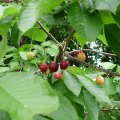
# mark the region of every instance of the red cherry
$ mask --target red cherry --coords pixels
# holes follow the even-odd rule
[[[21,47],[23,44],[23,40],[21,39],[19,44],[20,44]]]
[[[58,63],[54,62],[50,62],[52,63],[49,63],[49,68],[51,72],[56,72],[57,71],[59,66],[58,67]]]
[[[82,49],[81,51],[80,49],[79,53],[83,53]]]
[[[44,63],[43,63],[39,65],[39,67],[42,73],[45,73],[47,71],[48,67],[48,65]]]
[[[59,72],[58,72],[54,73],[55,80],[56,79],[60,79],[62,76],[63,75]]]
[[[63,70],[67,69],[67,68],[69,65],[69,61],[65,60],[64,60],[60,62],[60,68]]]
[[[75,55],[76,57],[79,53],[78,49],[76,52],[75,50]]]

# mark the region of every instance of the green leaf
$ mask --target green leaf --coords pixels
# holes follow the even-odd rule
[[[0,62],[1,60],[5,54],[7,49],[7,44],[8,40],[7,39],[7,35],[5,33],[2,37],[2,41],[0,41],[0,52],[1,50],[0,55]]]
[[[120,107],[120,101],[115,101],[113,100],[112,102],[113,106],[118,107]]]
[[[0,120],[11,120],[11,119],[8,113],[4,111],[0,111]]]
[[[46,41],[41,44],[43,47],[49,47],[53,45],[54,44],[56,44],[52,41]]]
[[[81,38],[79,34],[76,32],[74,35],[74,36],[77,40],[79,44],[80,45],[82,46],[80,47],[84,47],[84,46],[86,42],[85,40]]]
[[[5,72],[10,70],[10,68],[8,67],[0,67],[0,73]]]
[[[53,15],[51,14],[43,14],[42,16],[41,14],[41,19],[48,25],[53,25],[55,21]]]
[[[99,40],[103,42],[102,43],[106,45],[107,47],[108,45],[108,44],[104,34],[100,34],[98,37]]]
[[[90,13],[86,11],[78,4],[73,4],[70,8],[68,15],[68,17],[69,21],[73,27],[77,32],[80,36],[80,38],[84,40],[86,42],[90,42],[96,40],[96,38],[97,38],[102,27],[102,23],[101,18],[98,12],[94,13]]]
[[[16,47],[20,46],[20,39],[21,35],[20,37],[20,32],[16,23],[12,28],[11,31],[12,35],[11,33],[11,37],[13,45],[17,46]]]
[[[88,112],[89,120],[98,120],[99,112],[99,108],[97,103],[94,97],[91,95],[86,91],[84,91],[84,101],[86,109]]]
[[[26,32],[25,35],[32,39],[33,40],[41,42],[44,42],[47,37],[46,33],[39,28],[35,28],[35,27],[31,29]]]
[[[106,94],[103,88],[101,88],[93,83],[92,80],[91,80],[88,78],[84,76],[79,75],[75,75],[79,78],[78,79],[80,82],[91,94],[95,96],[98,101],[106,102],[107,103],[111,104],[111,102],[107,95]]]
[[[76,74],[84,75],[85,73],[85,71],[78,67],[73,66],[69,66],[67,69],[68,72]]]
[[[109,11],[100,11],[100,13],[102,20],[103,24],[106,24],[115,23],[115,21],[112,15]]]
[[[36,114],[41,114],[45,115],[49,114],[57,109],[59,105],[58,98],[56,94],[51,88],[48,83],[39,76],[26,72],[22,72],[16,73],[18,72],[14,72],[6,75],[1,78],[0,79],[0,109],[7,111],[10,115],[12,119],[13,120],[33,120],[33,116]]]
[[[8,16],[4,18],[5,19],[0,20],[0,34],[6,34],[8,30],[11,26],[11,21],[12,23],[13,16]]]
[[[117,66],[115,65],[117,64],[110,63],[112,62],[103,62],[99,64],[101,66],[106,69],[112,69]]]
[[[120,72],[120,66],[117,66],[117,70],[116,70],[119,74]]]
[[[105,28],[105,34],[107,42],[110,48],[116,53],[119,58],[120,56],[120,46],[119,48],[120,42],[120,38],[119,40],[120,36],[120,30],[116,24],[108,24],[110,25],[106,25]]]
[[[84,98],[83,93],[83,89],[81,89],[81,91],[79,95],[79,96],[74,95],[72,92],[68,91],[67,91],[65,95],[68,97],[66,98],[68,98],[72,101],[83,106],[84,106],[84,100],[83,96]],[[83,87],[82,86],[82,88],[83,88]]]
[[[97,11],[98,10],[107,10],[112,12],[112,13],[116,14],[116,12],[117,8],[120,3],[120,1],[118,0],[97,0],[95,3]]]
[[[82,86],[79,82],[75,75],[68,73],[70,72],[64,71],[63,75],[63,79],[66,86],[72,93],[73,91],[73,95],[74,93],[77,97],[80,93],[81,89]]]
[[[21,9],[23,9],[20,15],[20,20],[18,24],[19,29],[24,33],[28,30],[33,27],[36,22],[39,15],[38,6],[39,8],[39,1],[37,0],[36,1],[32,1],[31,3],[31,1],[23,8]]]
[[[36,0],[34,1],[30,0],[23,8],[21,13],[20,16],[20,20],[18,24],[20,30],[24,33],[28,30],[33,27],[39,17],[40,16],[44,13],[48,13],[49,12],[58,5],[62,2],[64,1],[62,0],[57,1],[59,0],[49,0],[45,1],[41,0]]]
[[[72,101],[72,103],[74,106],[76,110],[79,117],[83,119],[84,119],[84,106],[83,106],[79,104],[74,102],[74,104]],[[81,119],[80,118],[80,120],[81,120]]]
[[[24,52],[20,51],[19,53],[21,57],[23,60],[27,60],[27,55],[26,57],[27,52]]]
[[[48,116],[54,120],[78,120],[78,117],[75,109],[69,100],[64,96],[60,94],[59,93],[60,106],[57,111],[54,112],[48,115]]]
[[[106,78],[105,81],[104,87],[108,95],[111,95],[116,93],[116,87],[113,81],[114,80],[110,78]]]
[[[81,2],[86,9],[90,11],[88,12],[93,12],[95,9],[94,1],[92,0],[83,0],[85,1],[81,1]]]
[[[20,5],[19,7],[16,3],[16,6],[10,5],[12,6],[4,6],[0,5],[0,19],[2,19],[7,16],[17,14],[19,11]]]
[[[107,114],[103,112],[101,112],[99,116],[99,120],[112,120],[112,116],[109,114]]]
[[[46,52],[50,55],[53,56],[57,56],[59,52],[59,50],[57,46],[55,45],[54,44],[55,47],[50,46],[52,47],[50,48],[46,48]]]

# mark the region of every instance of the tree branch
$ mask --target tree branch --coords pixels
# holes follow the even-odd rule
[[[82,51],[86,51],[94,53],[98,53],[103,54],[109,56],[117,57],[116,54],[114,54],[103,52],[98,51],[89,49],[81,49]],[[74,53],[76,51],[78,50],[67,52],[70,53]]]
[[[37,21],[37,22],[41,28],[48,36],[49,37],[55,42],[55,43],[60,44],[57,40],[52,34],[48,32],[42,24],[41,22]]]
[[[95,65],[84,62],[80,62],[77,58],[73,57],[70,55],[66,53],[65,52],[65,56],[69,59],[73,61],[75,61],[82,64],[83,66],[87,66],[95,69],[106,73],[111,76],[119,76],[120,78],[120,74],[113,72],[110,71],[103,68],[101,68]]]

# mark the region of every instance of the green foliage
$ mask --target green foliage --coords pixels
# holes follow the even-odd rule
[[[79,82],[74,75],[67,73],[69,72],[64,71],[63,78],[64,78],[64,82],[66,86],[67,88],[68,86],[68,88],[72,93],[73,91],[73,95],[74,93],[77,97],[80,93],[81,89],[82,86]]]
[[[58,0],[60,1],[55,0],[51,0],[47,1],[48,2],[42,0],[38,0],[34,1],[30,0],[22,9],[21,11],[22,11],[20,14],[20,20],[18,25],[20,30],[24,33],[28,30],[33,27],[40,15],[44,14],[42,13],[47,13],[51,11],[51,10],[62,2],[64,1],[62,0]]]
[[[91,14],[89,12],[85,11],[82,5],[81,6],[78,4],[73,4],[70,9],[68,16],[68,18],[73,27],[77,32],[80,35],[81,39],[84,39],[84,41],[89,42],[94,41],[97,37],[102,27],[102,24],[100,16],[98,12]]]
[[[89,119],[92,120],[98,120],[99,112],[99,108],[97,103],[94,97],[89,94],[88,92],[84,91],[84,100],[85,106],[88,112]]]
[[[58,98],[55,93],[50,87],[49,84],[40,77],[36,75],[29,73],[25,72],[21,73],[14,72],[6,75],[1,78],[0,79],[0,95],[1,93],[0,100],[0,109],[5,109],[3,110],[8,111],[12,119],[13,120],[24,120],[26,119],[33,120],[32,117],[36,114],[40,113],[41,114],[46,115],[50,113],[58,108],[59,104]]]
[[[2,41],[0,43],[0,51],[3,51],[1,52],[0,53],[0,62],[1,60],[5,54],[6,52],[7,47],[7,43],[8,39],[7,41],[7,35],[5,33],[2,37]]]
[[[119,38],[120,34],[118,33],[120,33],[120,29],[119,28],[116,24],[109,24],[111,25],[106,25],[105,28],[105,33],[107,41],[108,44],[111,48],[118,56],[119,58],[120,56],[120,46],[119,48],[120,43],[120,39]]]

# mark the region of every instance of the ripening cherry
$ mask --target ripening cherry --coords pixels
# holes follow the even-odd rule
[[[77,54],[77,59],[82,62],[85,62],[86,58],[86,55],[82,52],[84,51],[80,51],[78,55]]]
[[[33,52],[27,52],[26,55],[27,60],[31,60],[35,57],[34,56]]]
[[[79,53],[79,52],[78,50],[74,52],[74,53],[76,57]]]
[[[69,65],[69,61],[65,60],[64,60],[60,62],[60,68],[63,70],[67,69],[67,68]]]
[[[52,72],[56,72],[57,71],[59,67],[58,63],[54,62],[50,62],[52,63],[49,63],[49,70]]]
[[[60,79],[62,76],[63,75],[59,72],[55,72],[57,73],[54,73],[54,78],[56,79]]]
[[[45,63],[43,63],[39,65],[39,67],[42,73],[45,73],[47,71],[48,67],[49,66]]]
[[[96,83],[97,85],[101,85],[104,84],[104,78],[101,76],[97,76],[96,79]]]

